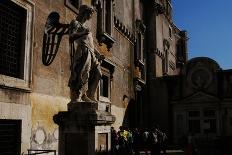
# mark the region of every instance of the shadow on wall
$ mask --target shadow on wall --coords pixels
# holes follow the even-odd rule
[[[125,113],[122,125],[126,127],[132,128],[137,127],[137,121],[138,121],[137,119],[138,115],[137,117],[136,103],[134,99],[131,99],[129,102],[125,111]]]

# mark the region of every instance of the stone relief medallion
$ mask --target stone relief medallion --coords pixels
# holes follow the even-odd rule
[[[45,129],[40,128],[36,130],[34,137],[35,142],[40,145],[43,144],[46,138],[46,134],[44,130]]]
[[[202,67],[198,67],[193,69],[189,72],[187,79],[188,77],[188,82],[193,88],[198,89],[206,88],[212,83],[213,77],[211,72],[205,67],[201,66]]]

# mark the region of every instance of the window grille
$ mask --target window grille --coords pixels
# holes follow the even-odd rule
[[[18,155],[20,154],[21,142],[21,120],[1,120],[0,118],[0,155]]]
[[[25,30],[26,14],[26,10],[17,5],[13,2],[8,0],[2,0],[0,4],[0,74],[1,74],[18,78],[22,78],[21,75],[21,68],[23,63],[22,56],[22,51],[24,46],[23,46],[25,38],[24,36]]]

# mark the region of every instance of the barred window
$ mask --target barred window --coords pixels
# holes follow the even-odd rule
[[[13,2],[8,0],[4,0],[0,2],[0,74],[11,76],[17,78],[23,78],[23,67],[24,62],[23,55],[25,39],[25,34],[26,14],[26,10],[19,6]]]
[[[14,120],[0,119],[0,139],[1,149],[0,154],[3,155],[19,155],[21,150],[20,145],[21,147],[21,127],[22,121],[20,120]]]

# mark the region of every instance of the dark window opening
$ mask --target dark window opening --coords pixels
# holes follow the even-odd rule
[[[200,117],[200,111],[190,111],[188,112],[189,116],[190,117]]]
[[[168,50],[165,50],[164,54],[164,58],[162,60],[162,66],[164,76],[166,74],[168,74],[169,65],[168,54],[169,54]]]
[[[23,74],[22,70],[24,66],[22,65],[24,64],[23,55],[25,39],[25,35],[26,15],[26,10],[11,1],[3,0],[0,4],[0,74],[1,74],[18,78],[23,78]]]
[[[110,0],[106,0],[105,3],[105,30],[110,36],[112,33],[112,10],[111,1]]]
[[[20,155],[21,149],[21,120],[0,120],[0,155]]]
[[[81,4],[82,4],[82,0],[65,0],[65,4],[66,6],[77,14],[78,14],[78,10]]]
[[[215,117],[215,111],[213,110],[204,110],[204,116],[207,117]]]
[[[137,48],[137,55],[138,57],[137,58],[143,62],[144,62],[143,51],[143,38],[141,33],[138,33]]]
[[[108,51],[110,50],[115,42],[115,41],[112,37],[113,19],[113,4],[112,0],[101,0],[103,1],[98,1],[98,4],[96,4],[97,12],[97,38],[100,45],[103,43],[107,46]]]
[[[169,37],[172,38],[172,30],[169,26]]]
[[[109,77],[104,75],[102,75],[102,77],[100,81],[100,96],[107,97],[109,97]]]
[[[205,128],[204,129],[204,133],[216,133],[216,119],[206,119],[208,120],[204,120],[204,124]]]
[[[78,9],[80,5],[80,0],[69,0],[72,5],[76,8]]]
[[[201,120],[189,120],[189,132],[192,133],[200,133],[201,132],[200,121]]]

